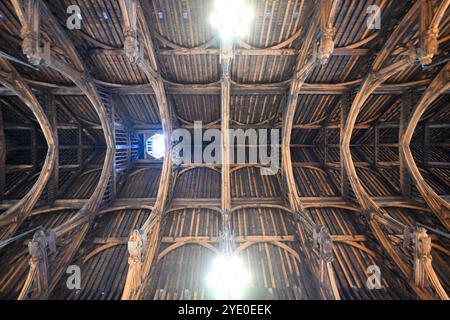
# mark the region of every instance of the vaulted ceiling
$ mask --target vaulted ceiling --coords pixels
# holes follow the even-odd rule
[[[105,0],[0,1],[0,298],[115,299],[204,299],[214,297],[203,281],[211,260],[219,252],[224,221],[233,228],[235,249],[253,275],[246,298],[279,299],[448,299],[449,283],[450,141],[449,74],[450,1],[320,0],[248,0],[255,13],[249,34],[229,45],[222,40],[208,20],[214,1],[192,0]],[[170,137],[175,129],[192,129],[199,120],[209,129],[279,129],[280,141],[274,147],[281,156],[280,169],[276,175],[261,175],[261,164],[178,164],[173,161],[173,147],[177,142],[167,137],[165,159],[154,159],[144,152],[146,138],[158,132]],[[82,289],[72,290],[66,286],[68,265],[81,267]],[[370,265],[381,268],[382,289],[370,290],[366,284]],[[75,5],[81,10],[81,29],[67,29],[68,7]],[[380,8],[381,28],[367,28],[373,6]],[[231,152],[225,140],[220,145],[224,157]]]

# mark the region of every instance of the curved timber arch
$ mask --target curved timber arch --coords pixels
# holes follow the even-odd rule
[[[207,206],[197,205],[187,205],[189,206],[176,207],[170,208],[165,211],[166,214],[170,213],[174,213],[178,211],[182,211],[188,209],[194,210],[197,209],[203,209],[210,210],[214,212],[219,214],[221,217],[222,213],[222,212],[220,208],[218,207]]]
[[[198,165],[192,164],[194,165],[189,165],[178,172],[178,178],[184,174],[190,171],[198,169],[207,169],[215,172],[216,173],[220,174],[220,170],[217,169],[215,165]]]
[[[272,204],[265,204],[261,203],[263,204],[248,204],[236,206],[231,208],[230,213],[233,213],[240,210],[249,209],[278,209],[285,212],[291,214],[295,212],[290,208],[282,205]]]
[[[158,263],[167,255],[175,250],[187,245],[197,245],[205,248],[217,254],[220,254],[220,250],[216,248],[212,245],[210,243],[198,241],[199,240],[186,240],[188,241],[181,242],[177,242],[171,245],[165,249],[158,255],[157,262]]]
[[[110,117],[106,107],[107,99],[102,97],[97,87],[87,73],[87,69],[84,65],[73,44],[68,38],[64,31],[45,3],[41,1],[33,7],[24,7],[20,1],[13,0],[13,5],[23,29],[36,34],[36,38],[25,38],[22,46],[30,61],[35,64],[43,64],[60,73],[72,81],[86,96],[98,114],[106,143],[106,155],[99,181],[93,194],[80,210],[77,215],[61,226],[57,227],[54,231],[58,239],[67,235],[73,238],[68,245],[59,259],[50,263],[51,270],[45,291],[39,290],[32,293],[32,298],[46,298],[53,289],[64,272],[64,265],[69,263],[85,236],[94,212],[98,209],[110,179],[112,172],[115,148]],[[30,17],[37,17],[52,30],[52,38],[64,48],[75,67],[68,63],[59,59],[52,51],[50,43],[45,44],[44,49],[40,50],[40,28],[29,24]],[[26,298],[33,285],[36,269],[32,269],[20,296],[20,299]],[[72,231],[78,228],[79,232],[74,235]]]
[[[449,220],[450,216],[450,203],[439,196],[426,182],[422,176],[415,162],[411,151],[410,146],[414,131],[418,124],[421,117],[429,106],[443,93],[450,88],[450,63],[447,63],[429,86],[416,106],[400,142],[400,151],[403,157],[407,169],[410,173],[419,191],[431,210],[439,219],[446,229],[450,231],[450,224]]]
[[[12,91],[30,108],[38,122],[45,137],[48,148],[45,161],[38,178],[34,185],[24,197],[16,204],[0,216],[0,226],[7,228],[0,235],[0,240],[7,238],[13,234],[21,224],[30,214],[34,206],[40,197],[52,174],[56,166],[56,161],[58,156],[56,130],[51,124],[38,100],[31,90],[11,64],[5,58],[0,58],[0,63],[7,68],[8,77],[0,77],[0,83],[5,87]]]
[[[359,203],[364,211],[370,213],[368,223],[371,228],[374,235],[380,244],[386,251],[390,257],[400,270],[406,280],[410,279],[410,268],[400,256],[398,251],[394,247],[378,223],[385,223],[398,233],[403,233],[405,229],[405,225],[388,216],[369,195],[363,186],[357,174],[350,150],[350,143],[354,127],[359,113],[364,104],[370,96],[383,82],[392,76],[408,68],[415,62],[413,53],[410,53],[411,57],[401,58],[388,66],[382,67],[394,51],[398,43],[411,29],[418,11],[420,2],[415,2],[392,33],[374,62],[371,71],[365,79],[352,104],[350,111],[346,120],[340,143],[341,149],[341,156],[346,173]],[[428,300],[431,296],[429,292],[410,282],[411,287],[416,293],[420,297]],[[442,299],[446,297],[438,280],[433,276],[432,284]],[[434,273],[431,266],[430,274]]]

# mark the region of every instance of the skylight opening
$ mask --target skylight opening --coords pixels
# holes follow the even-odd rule
[[[160,159],[164,157],[165,153],[165,139],[163,134],[158,133],[148,138],[146,142],[146,152],[151,156],[156,159]]]
[[[222,40],[229,41],[236,37],[244,38],[249,33],[251,22],[253,19],[254,13],[252,8],[246,4],[246,1],[242,0],[216,0],[214,6],[214,10],[211,15],[210,20],[211,24],[219,31]]]

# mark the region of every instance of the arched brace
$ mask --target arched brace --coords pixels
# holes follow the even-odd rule
[[[95,168],[82,172],[80,176],[85,176],[91,174],[95,172],[100,171],[103,169],[101,168]]]
[[[213,252],[217,254],[220,254],[220,250],[215,247],[209,243],[205,242],[193,241],[184,241],[186,242],[181,242],[175,243],[168,247],[159,254],[157,260],[158,264],[161,260],[163,258],[170,253],[184,246],[189,245],[198,245],[208,249]]]
[[[54,213],[67,210],[73,210],[73,208],[69,207],[54,207],[52,208],[46,208],[34,210],[31,212],[31,216],[36,216],[45,214],[50,213]]]
[[[190,165],[187,167],[185,167],[178,172],[178,178],[184,174],[190,171],[203,168],[206,169],[207,169],[220,174],[220,170],[219,170],[213,165],[198,165],[192,164],[194,165]]]
[[[293,214],[294,212],[291,208],[280,205],[272,204],[248,204],[246,205],[242,205],[236,206],[231,208],[230,213],[231,214],[237,211],[245,209],[278,209],[290,214]]]
[[[132,172],[128,175],[129,178],[133,177],[146,171],[153,170],[156,168],[146,167],[144,168],[140,168]]]
[[[56,131],[51,124],[38,100],[23,79],[10,63],[5,58],[0,58],[0,65],[6,69],[10,76],[6,78],[0,77],[0,84],[14,92],[30,109],[33,113],[39,124],[47,142],[48,149],[45,161],[38,178],[34,185],[24,197],[16,204],[0,216],[0,225],[4,224],[5,230],[0,236],[0,240],[10,237],[19,227],[22,223],[30,214],[32,210],[42,193],[57,165],[56,161],[58,156]]]
[[[145,281],[149,278],[153,263],[157,259],[156,255],[160,244],[160,226],[162,214],[164,213],[169,191],[173,182],[172,169],[173,146],[172,141],[172,114],[168,102],[162,76],[159,72],[151,34],[142,3],[138,0],[120,0],[119,4],[124,20],[124,35],[125,39],[124,50],[130,62],[135,65],[145,73],[155,94],[159,109],[160,117],[166,144],[164,160],[155,204],[151,214],[140,230],[135,230],[128,245],[130,254],[129,267],[125,288],[121,299],[139,299],[146,285]]]
[[[162,36],[162,35],[155,31],[154,34],[155,38],[162,42],[164,45],[173,49],[180,50],[204,49],[206,49],[212,46],[216,43],[217,39],[217,36],[212,37],[212,38],[204,43],[199,45],[195,47],[188,48],[177,44]]]
[[[230,170],[230,173],[236,172],[247,168],[257,168],[261,169],[268,168],[270,167],[262,164],[255,163],[255,164],[252,163],[248,164],[242,163],[244,164],[237,164],[233,166]]]
[[[254,245],[264,243],[268,243],[279,247],[290,254],[300,263],[301,263],[301,259],[298,253],[293,249],[287,245],[281,242],[277,241],[248,241],[250,242],[245,242],[238,247],[236,248],[235,253],[238,254],[242,253],[245,250]]]
[[[290,36],[285,40],[277,44],[270,47],[262,48],[257,48],[248,43],[243,40],[239,39],[237,41],[240,46],[246,49],[255,49],[274,50],[281,49],[288,46],[293,42],[300,37],[302,29],[299,29]]]
[[[415,108],[409,120],[405,131],[400,140],[400,145],[399,149],[405,165],[423,198],[431,210],[438,218],[446,229],[450,231],[450,203],[442,198],[430,187],[422,176],[415,162],[410,148],[410,144],[415,130],[422,116],[430,105],[443,93],[450,88],[450,62],[448,62],[439,73],[429,86]]]
[[[348,210],[354,212],[361,212],[360,208],[359,208],[348,202],[344,201],[337,203],[326,203],[328,202],[317,203],[311,204],[313,203],[307,203],[306,201],[302,203],[302,205],[304,209],[325,208],[332,208]]]
[[[188,209],[193,209],[191,210],[200,209],[205,209],[210,210],[221,215],[222,215],[222,212],[220,208],[219,207],[201,206],[189,206],[177,207],[179,206],[171,208],[170,208],[165,211],[166,214],[173,213],[178,211],[182,211]]]
[[[318,166],[310,165],[305,165],[307,166],[302,166],[303,169],[307,169],[317,171],[321,173],[326,173],[326,170]]]
[[[110,207],[97,212],[96,215],[96,217],[106,214],[119,211],[128,210],[150,210],[150,211],[154,210],[154,207],[149,205],[142,205],[138,204],[136,205],[132,205],[116,206],[112,206]]]
[[[360,244],[356,242],[352,241],[335,241],[343,244],[348,245],[357,249],[369,255],[374,258],[378,258],[381,259],[381,257],[375,253],[375,252]]]
[[[82,261],[82,265],[85,265],[86,263],[97,255],[110,249],[114,248],[118,246],[126,245],[126,243],[116,242],[111,242],[106,244],[105,244],[98,247],[85,256]]]
[[[49,292],[51,292],[64,272],[65,267],[71,260],[86,234],[94,213],[100,205],[112,173],[115,150],[112,127],[106,104],[106,99],[103,99],[96,85],[88,74],[85,67],[74,46],[56,19],[43,1],[39,1],[39,6],[31,9],[24,7],[21,1],[13,0],[15,10],[23,29],[32,29],[39,34],[40,28],[34,28],[29,24],[30,16],[40,19],[40,24],[51,28],[53,40],[62,45],[73,65],[59,59],[53,52],[49,43],[45,43],[41,50],[39,39],[32,38],[34,48],[39,48],[32,53],[36,55],[31,62],[47,66],[73,81],[78,88],[84,93],[98,114],[106,143],[106,155],[99,181],[93,194],[76,216],[54,230],[59,240],[68,234],[71,239],[62,255],[58,257],[58,261],[53,261],[49,263],[52,270],[49,282]],[[25,50],[29,45],[29,39],[24,39],[23,46]],[[75,235],[70,233],[75,229],[80,229]],[[43,296],[34,296],[31,298],[47,298]]]

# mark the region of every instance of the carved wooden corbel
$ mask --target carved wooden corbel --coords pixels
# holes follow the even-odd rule
[[[328,228],[321,226],[316,226],[313,231],[313,247],[319,250],[319,278],[320,284],[325,290],[330,297],[339,300],[340,298],[334,278],[332,267],[333,257],[333,241],[332,237],[329,232]]]
[[[28,244],[29,251],[31,258],[29,262],[31,271],[28,275],[25,286],[23,288],[19,296],[19,300],[36,297],[46,296],[48,292],[49,286],[48,259],[48,254],[56,251],[56,236],[54,232],[50,230],[46,232],[39,230],[34,235],[32,240]]]
[[[131,235],[128,244],[129,257],[128,259],[129,269],[127,277],[126,285],[124,289],[124,294],[128,297],[133,297],[137,293],[136,290],[142,287],[143,277],[144,277],[143,270],[143,265],[145,258],[145,254],[147,246],[147,239],[145,233],[138,230],[134,230]]]
[[[321,29],[320,48],[319,46],[318,57],[319,63],[323,65],[328,61],[334,50],[335,45],[334,42],[334,36],[335,30],[333,25],[334,21],[334,17],[336,8],[336,1],[330,0],[321,0],[320,3],[321,9],[320,7],[321,12],[320,19]]]
[[[412,247],[413,251],[413,266],[412,279],[416,287],[425,290],[434,289],[438,297],[444,300],[448,300],[449,299],[447,294],[443,288],[437,275],[436,274],[432,265],[432,254],[431,256],[432,242],[431,237],[429,236],[424,228],[405,228],[403,246],[405,248]]]
[[[418,58],[422,65],[426,65],[431,64],[434,56],[438,54],[439,44],[438,38],[440,30],[439,26],[450,4],[450,0],[442,0],[438,8],[434,8],[435,0],[420,0],[420,28],[419,47],[417,51]]]
[[[166,150],[156,201],[152,213],[140,230],[133,233],[129,245],[130,256],[128,273],[124,291],[121,299],[137,299],[141,297],[146,285],[143,280],[148,278],[159,247],[160,241],[159,233],[162,214],[166,205],[172,176],[172,127],[170,110],[162,77],[158,71],[154,49],[152,43],[151,33],[148,27],[143,7],[138,0],[120,0],[120,5],[125,25],[125,51],[131,63],[136,64],[146,75],[155,94],[165,137]],[[139,34],[143,39],[137,39]]]
[[[125,0],[120,2],[121,9],[123,14],[125,27],[124,28],[124,50],[127,57],[132,64],[137,64],[140,59],[140,55],[142,55],[138,39],[137,22],[137,7],[138,5],[137,0]]]
[[[41,61],[40,52],[40,0],[12,0],[14,8],[17,13],[22,26],[21,32],[22,40],[23,38],[22,47],[23,53],[27,56],[28,60],[34,65],[39,65]]]

